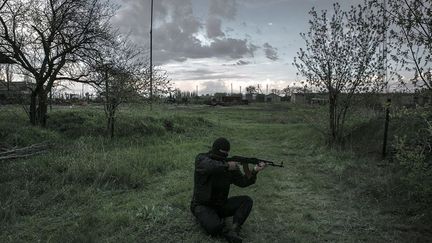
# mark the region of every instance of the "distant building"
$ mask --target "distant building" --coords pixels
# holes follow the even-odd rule
[[[291,97],[291,101],[292,103],[301,104],[326,104],[328,101],[328,94],[324,93],[293,93]]]
[[[265,101],[268,102],[281,102],[281,96],[278,95],[274,93],[272,93],[265,96]]]
[[[282,96],[281,98],[281,102],[291,102],[291,96],[289,95],[285,95],[287,96]]]
[[[323,98],[313,97],[315,98],[311,98],[311,104],[313,104],[324,105],[328,103],[328,98]]]
[[[414,93],[359,93],[355,94],[352,98],[352,104],[362,104],[371,107],[380,108],[387,100],[391,98],[392,106],[401,107],[412,107],[419,106],[432,105],[432,92],[425,90],[425,91]],[[298,104],[319,104],[323,105],[328,103],[328,93],[294,93],[291,97],[291,102]],[[348,95],[344,93],[339,94],[339,99],[343,99]]]
[[[242,95],[240,94],[232,94],[234,95],[226,96],[221,97],[221,101],[225,103],[239,103],[239,105],[242,101]]]
[[[247,93],[245,96],[246,100],[249,102],[265,102],[266,98],[266,95],[264,94],[253,94]]]
[[[213,100],[217,102],[222,102],[223,97],[226,97],[227,95],[227,93],[215,93],[213,96]]]
[[[216,93],[212,99],[205,102],[206,104],[215,106],[216,105],[228,106],[231,105],[246,105],[249,103],[248,100],[243,100],[243,95],[241,94],[233,94],[229,95],[222,93]]]
[[[250,93],[247,93],[246,95],[246,99],[248,102],[252,102],[254,99],[254,95]]]
[[[265,102],[265,94],[256,94],[256,99],[255,97],[256,102]]]
[[[17,102],[25,99],[29,99],[31,94],[31,90],[35,88],[35,84],[34,83],[22,82],[13,82],[7,83],[6,81],[0,80],[0,103],[4,104],[11,103],[17,103]]]
[[[432,92],[431,92],[427,90],[423,90],[425,91],[414,93],[395,93],[383,94],[379,94],[379,100],[382,105],[389,97],[391,100],[391,102],[393,106],[402,106],[409,107],[420,106],[431,105],[432,103]]]
[[[291,96],[291,102],[297,104],[306,104],[306,97],[304,93],[293,93]]]

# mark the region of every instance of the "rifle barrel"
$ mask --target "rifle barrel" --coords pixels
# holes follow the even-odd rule
[[[271,161],[259,159],[257,158],[251,158],[239,156],[234,156],[230,158],[225,159],[228,161],[233,161],[243,163],[256,164],[260,164],[258,163],[263,162],[266,164],[270,166],[280,167],[284,167],[282,162],[279,164],[277,164]]]

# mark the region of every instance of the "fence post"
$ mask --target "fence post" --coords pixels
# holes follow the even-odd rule
[[[385,158],[386,156],[387,141],[388,137],[388,133],[389,119],[389,115],[391,103],[391,99],[389,98],[388,97],[386,104],[385,102],[386,112],[385,121],[384,134],[383,143],[382,154],[382,158]]]

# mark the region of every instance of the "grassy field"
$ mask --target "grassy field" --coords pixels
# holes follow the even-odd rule
[[[207,151],[215,138],[222,136],[230,139],[232,155],[254,156],[265,159],[284,162],[285,168],[268,168],[259,175],[256,184],[244,189],[232,187],[230,195],[250,195],[254,200],[254,208],[241,233],[246,242],[427,242],[432,236],[429,226],[417,224],[419,216],[403,214],[385,200],[379,182],[388,172],[383,163],[351,152],[331,151],[324,146],[324,138],[307,120],[306,114],[317,114],[317,108],[262,104],[236,107],[175,106],[155,106],[153,112],[142,106],[123,107],[119,114],[115,140],[110,140],[103,137],[104,125],[103,111],[100,107],[56,108],[50,113],[48,129],[29,127],[24,113],[17,107],[2,107],[0,111],[0,142],[22,146],[48,140],[51,144],[48,153],[22,160],[0,162],[0,242],[224,242],[219,238],[210,238],[201,230],[188,209],[192,192],[194,158],[197,153]]]

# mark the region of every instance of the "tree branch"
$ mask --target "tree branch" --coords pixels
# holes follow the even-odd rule
[[[0,7],[0,10],[2,10],[4,6],[5,6],[8,1],[9,0],[4,0]]]

